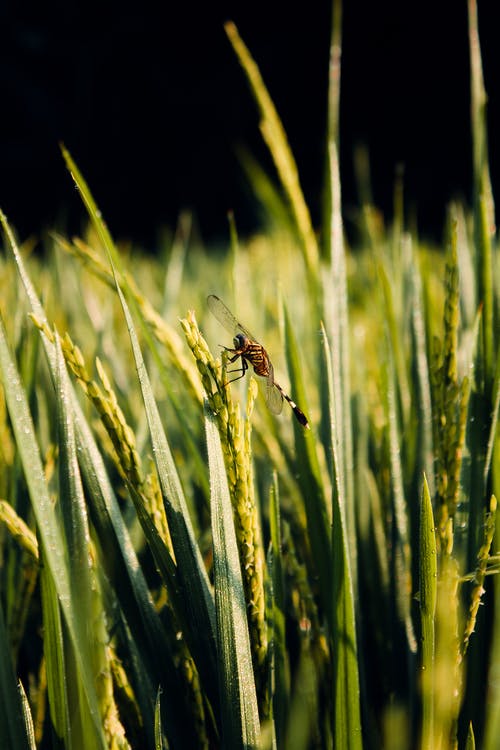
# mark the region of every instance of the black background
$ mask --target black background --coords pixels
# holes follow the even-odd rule
[[[0,3],[0,205],[22,238],[54,225],[65,231],[80,231],[85,214],[63,164],[58,145],[63,140],[82,170],[115,237],[132,239],[153,250],[160,226],[173,226],[182,208],[193,209],[202,236],[208,241],[227,241],[227,210],[233,209],[242,235],[258,227],[259,212],[236,155],[243,145],[272,173],[272,166],[259,134],[257,112],[245,78],[222,28],[224,20],[234,20],[258,64],[286,128],[315,223],[319,225],[323,167],[330,23],[329,2],[290,3],[255,0],[251,3],[154,3],[147,0],[135,5],[113,2],[20,2]],[[362,0],[344,0],[341,111],[341,164],[346,224],[358,199],[353,167],[353,148],[362,142],[369,150],[375,201],[390,219],[395,168],[403,163],[407,206],[416,208],[420,233],[440,239],[448,200],[459,195],[470,201],[471,163],[469,74],[466,0],[373,3]],[[499,124],[498,14],[495,2],[479,0],[480,29],[486,87],[489,95],[490,161],[497,196],[499,178],[497,135]]]

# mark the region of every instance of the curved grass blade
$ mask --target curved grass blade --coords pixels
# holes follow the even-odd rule
[[[431,500],[426,478],[424,477],[420,511],[419,550],[419,575],[420,595],[419,600],[421,619],[421,664],[422,688],[422,725],[421,744],[422,750],[432,747],[434,742],[434,684],[435,662],[435,619],[437,588],[437,560],[435,527]]]
[[[159,685],[155,702],[154,721],[155,749],[156,750],[163,750],[164,746],[163,739],[163,734],[161,716],[161,699],[162,689]]]
[[[73,411],[78,449],[78,457],[91,508],[93,522],[97,530],[102,546],[107,552],[103,559],[107,574],[115,586],[124,614],[136,640],[143,660],[157,683],[174,672],[168,665],[172,663],[172,656],[167,645],[165,635],[125,525],[115,496],[107,475],[103,460],[74,391],[71,386]],[[48,324],[48,320],[27,272],[12,232],[4,215],[0,210],[0,220],[5,230],[18,271],[33,312],[37,319]],[[55,345],[45,336],[41,336],[52,377],[55,382],[56,362]],[[171,715],[180,717],[181,713],[173,706]],[[172,700],[177,697],[178,691],[172,690]],[[154,693],[149,702],[154,703]]]
[[[22,706],[24,722],[27,731],[28,739],[31,750],[36,750],[35,736],[34,729],[33,720],[29,703],[23,686],[21,681],[18,682],[18,690]]]
[[[58,428],[60,509],[63,523],[64,539],[72,598],[77,643],[65,644],[66,670],[75,662],[74,679],[65,681],[69,704],[68,717],[78,716],[78,722],[70,718],[69,727],[71,734],[66,743],[92,748],[96,742],[92,729],[88,707],[81,697],[95,692],[95,700],[102,718],[102,726],[106,726],[105,718],[118,715],[112,697],[112,689],[105,690],[111,681],[109,662],[106,650],[108,633],[101,627],[106,619],[99,588],[91,568],[90,555],[90,537],[85,499],[78,465],[69,380],[59,340],[56,334],[56,400]],[[83,660],[89,671],[81,673],[80,665]],[[84,684],[90,675],[92,681],[90,685]],[[99,684],[99,694],[96,689]]]
[[[147,373],[130,311],[117,279],[115,269],[120,263],[113,240],[89,189],[77,166],[66,149],[62,147],[63,156],[82,197],[92,223],[107,253],[111,263],[117,291],[121,303],[129,333],[146,411],[156,465],[164,499],[165,507],[176,558],[179,586],[185,604],[187,615],[185,622],[188,631],[185,635],[195,655],[208,694],[212,700],[216,699],[212,685],[215,668],[215,610],[209,582],[195,537],[182,488],[163,427]]]
[[[207,575],[195,537],[181,485],[172,455],[162,424],[142,355],[130,312],[117,280],[115,278],[117,291],[122,307],[129,333],[145,407],[152,443],[154,457],[162,490],[167,517],[176,559],[179,589],[186,609],[187,617],[185,624],[188,629],[186,637],[195,655],[208,694],[214,701],[216,697],[211,682],[215,673],[215,614],[214,603]]]
[[[330,253],[331,258],[327,273],[324,278],[323,292],[325,325],[331,343],[328,347],[332,363],[326,366],[331,368],[331,386],[327,386],[326,399],[329,405],[324,416],[327,423],[324,429],[329,439],[336,438],[336,481],[339,485],[339,490],[344,500],[345,519],[354,589],[357,587],[357,554],[353,470],[353,434],[351,408],[350,364],[347,270],[341,207],[341,191],[339,161],[337,145],[332,137],[328,145],[328,158],[331,205],[329,209]]]
[[[311,431],[305,431],[294,419],[294,430],[299,482],[304,500],[308,526],[316,573],[319,577],[322,603],[331,625],[331,574],[332,566],[329,516],[316,449],[315,438]],[[290,375],[292,397],[296,402],[302,404],[307,408],[304,385],[297,344],[287,309],[284,306],[286,358]]]
[[[48,566],[43,564],[43,551],[41,557],[40,581],[41,599],[43,618],[43,630],[44,652],[46,663],[47,685],[49,700],[50,717],[56,734],[60,738],[66,738],[69,734],[69,709],[66,692],[64,643],[61,613],[56,590]]]
[[[214,557],[214,580],[217,629],[218,668],[222,723],[223,746],[232,749],[243,748],[247,749],[259,747],[260,728],[255,683],[253,671],[245,601],[233,515],[220,439],[214,416],[206,405],[205,410],[205,420],[211,491],[211,517]]]
[[[240,36],[234,23],[228,22],[225,26],[225,31],[244,70],[259,108],[261,117],[260,127],[262,135],[274,161],[282,185],[290,203],[302,245],[304,258],[308,271],[308,278],[313,289],[318,273],[319,251],[308,208],[305,202],[299,179],[297,167],[287,139],[286,134],[278,114],[266,88],[258,67]]]
[[[23,712],[16,683],[16,678],[12,663],[8,637],[5,625],[3,607],[0,600],[0,747],[15,748],[21,750],[31,750],[26,728],[23,719]]]
[[[337,424],[335,417],[332,359],[326,331],[322,329],[323,358],[326,368],[326,378],[328,397],[332,452],[334,467],[333,473],[335,480],[333,484],[332,511],[332,576],[331,603],[328,610],[331,614],[331,636],[332,640],[334,709],[332,724],[332,731],[335,739],[334,746],[341,748],[362,748],[360,702],[360,694],[353,582],[345,506],[347,502],[345,487],[339,480],[340,472],[338,466],[341,459],[338,449]]]
[[[272,564],[268,566],[272,582],[272,650],[274,666],[274,675],[272,697],[275,728],[278,747],[284,747],[285,735],[285,723],[290,695],[289,672],[286,645],[285,589],[281,539],[279,497],[277,477],[275,473],[270,491],[270,505],[269,516],[272,558]]]
[[[78,650],[79,634],[67,565],[64,543],[56,518],[45,479],[34,428],[26,397],[15,364],[10,355],[7,345],[3,323],[0,318],[0,370],[2,374],[5,395],[16,441],[26,480],[45,558],[50,569],[74,648],[87,698],[91,718],[95,734],[95,748],[105,746],[100,717],[89,664],[84,659],[82,653]]]

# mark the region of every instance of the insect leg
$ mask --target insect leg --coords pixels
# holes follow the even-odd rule
[[[244,357],[238,354],[228,360],[232,363],[239,357],[241,357],[241,361],[242,367],[227,371],[227,373],[233,373],[237,372],[242,373],[234,378],[226,382],[226,387],[230,383],[238,380],[244,377],[246,372],[248,368],[248,364]]]

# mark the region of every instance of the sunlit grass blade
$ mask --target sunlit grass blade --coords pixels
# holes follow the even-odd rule
[[[207,406],[205,420],[211,489],[211,520],[214,556],[214,580],[217,626],[218,673],[221,698],[222,732],[223,746],[229,748],[259,748],[260,726],[247,620],[245,599],[232,509],[221,444],[215,419]]]
[[[153,602],[146,581],[130,539],[129,533],[121,514],[102,459],[88,424],[81,411],[75,409],[75,422],[79,451],[79,463],[83,476],[93,524],[96,529],[101,549],[106,551],[102,558],[107,575],[114,586],[124,614],[140,651],[141,659],[156,682],[160,682],[168,672],[168,665],[173,666],[172,658],[166,643],[166,636]],[[155,697],[151,694],[150,701]]]
[[[328,146],[329,171],[331,204],[328,208],[328,225],[330,237],[330,262],[323,279],[323,290],[324,308],[321,312],[329,339],[332,381],[327,390],[326,399],[323,391],[322,400],[328,405],[323,420],[327,443],[333,437],[337,441],[335,446],[330,445],[330,456],[335,448],[337,456],[335,471],[339,490],[345,502],[343,509],[349,543],[349,553],[351,557],[351,570],[355,588],[357,577],[357,556],[354,499],[353,464],[353,435],[352,431],[350,359],[347,272],[343,225],[341,211],[341,191],[337,144],[331,139]],[[331,428],[332,420],[335,424],[335,431]],[[324,366],[321,374],[324,378]]]
[[[465,750],[475,750],[476,746],[475,737],[472,722],[470,722],[468,728],[467,732],[467,736],[465,746]]]
[[[164,745],[163,742],[163,737],[161,715],[161,696],[162,692],[161,687],[159,687],[157,693],[155,704],[154,720],[155,738],[155,750],[163,750]]]
[[[410,525],[405,494],[404,473],[401,451],[402,441],[400,412],[398,408],[398,390],[392,346],[392,341],[386,335],[385,381],[384,385],[386,417],[387,422],[389,459],[391,470],[391,491],[395,524],[397,531],[397,545],[394,557],[397,594],[396,592],[398,614],[405,626],[407,640],[410,651],[416,653],[416,645],[414,629],[411,614],[411,575],[412,567],[410,532]]]
[[[91,505],[93,521],[97,528],[102,547],[107,553],[104,557],[104,564],[110,578],[114,583],[129,624],[140,645],[142,656],[158,683],[162,678],[162,672],[171,661],[158,615],[154,607],[147,585],[133,549],[100,453],[94,438],[73,391],[72,396],[79,462]],[[11,230],[4,216],[0,211],[0,216],[24,287],[33,312],[38,320],[47,322],[47,317],[28,274]],[[42,334],[42,341],[54,380],[57,367],[55,344]]]
[[[89,665],[78,650],[79,639],[65,552],[65,547],[50,498],[36,441],[34,427],[24,391],[14,362],[8,349],[3,324],[0,320],[0,366],[6,399],[20,456],[23,464],[24,472],[30,495],[33,510],[37,523],[45,558],[50,569],[58,594],[81,671],[95,734],[94,741],[97,747],[104,746],[101,723]]]
[[[321,599],[328,619],[331,614],[331,577],[332,565],[329,523],[330,510],[327,505],[318,459],[314,431],[305,430],[294,418],[293,424],[295,439],[298,474],[298,480],[304,500],[315,570],[320,582]],[[287,362],[290,375],[292,397],[307,410],[307,405],[302,371],[297,343],[286,306],[284,310],[285,324],[285,339]]]
[[[284,564],[282,556],[279,497],[277,478],[275,475],[270,490],[270,507],[269,512],[272,564],[269,568],[269,572],[272,582],[272,626],[271,647],[273,662],[272,698],[273,706],[273,715],[278,746],[284,748],[286,720],[290,695],[290,679],[288,658],[286,644],[286,604],[285,597]]]
[[[117,735],[119,722],[113,698],[110,670],[106,649],[108,634],[101,625],[107,620],[95,575],[90,562],[90,537],[85,499],[78,465],[70,387],[60,343],[56,335],[56,396],[59,456],[59,490],[61,494],[60,508],[63,523],[65,547],[67,551],[68,569],[72,594],[77,643],[71,645],[78,650],[77,667],[72,685],[67,684],[70,702],[69,717],[79,714],[78,722],[69,721],[71,736],[67,741],[91,748],[95,745],[96,739],[92,732],[92,724],[84,697],[96,692],[93,699],[98,706],[103,728],[107,735],[112,724]],[[82,673],[78,666],[80,660],[85,662],[89,671]],[[68,645],[66,652],[67,656],[72,655]],[[91,684],[85,683],[91,675]]]
[[[155,461],[162,490],[167,517],[176,559],[178,580],[188,617],[186,625],[189,629],[188,641],[194,648],[201,673],[207,681],[205,685],[207,691],[214,700],[215,696],[209,681],[215,670],[215,615],[213,599],[207,575],[194,534],[183,492],[172,455],[163,427],[142,356],[134,325],[125,299],[117,282],[117,290],[123,310],[129,333],[146,411]]]
[[[201,645],[199,655],[204,662],[203,654],[209,661],[214,659],[213,646],[214,618],[213,601],[207,576],[195,538],[181,485],[163,427],[145,367],[135,329],[130,312],[115,275],[115,283],[124,314],[131,341],[151,436],[154,456],[163,493],[166,511],[175,552],[180,585],[184,592],[187,609],[191,616],[192,638]],[[89,189],[77,166],[67,150],[63,147],[63,156],[79,190],[92,222],[114,268],[115,263],[119,263],[119,258],[111,236]]]
[[[428,481],[431,498],[434,493],[434,473],[433,460],[432,409],[427,340],[425,327],[422,282],[418,259],[413,253],[412,262],[412,284],[413,288],[412,301],[412,314],[411,318],[412,330],[413,358],[416,380],[416,396],[418,400],[418,457],[415,472],[419,474],[424,470]]]
[[[16,678],[10,652],[8,635],[5,626],[3,606],[0,601],[0,747],[15,748],[21,750],[31,750],[26,728],[23,719],[23,711],[17,687]]]
[[[496,357],[494,333],[494,321],[493,270],[492,239],[495,229],[495,211],[488,159],[487,108],[487,95],[484,84],[479,35],[477,0],[468,0],[468,23],[470,70],[472,143],[474,198],[474,225],[479,264],[477,276],[478,297],[484,307],[482,315],[484,370],[486,393],[490,394],[493,378],[493,370]]]
[[[332,458],[334,465],[333,475],[331,544],[332,548],[332,574],[331,603],[329,607],[331,614],[331,625],[333,698],[332,730],[335,747],[350,748],[362,748],[361,731],[360,697],[358,655],[354,601],[354,592],[346,517],[346,498],[345,487],[339,480],[340,472],[338,467],[341,460],[338,449],[337,424],[335,418],[332,359],[327,336],[323,328],[322,334],[323,354],[322,360],[325,364],[329,406],[328,417],[330,422]]]
[[[30,750],[36,750],[36,746],[34,730],[33,720],[29,703],[22,683],[19,680],[18,686],[18,690],[22,706],[24,722],[26,728]]]
[[[55,587],[48,566],[42,565],[40,580],[43,621],[44,654],[46,662],[47,684],[50,714],[55,733],[61,739],[68,737],[70,730],[69,709],[66,692],[64,641],[61,613]]]
[[[487,93],[485,89],[480,46],[477,0],[468,0],[468,23],[471,103],[472,147],[474,190],[474,200],[476,204],[482,196],[487,203],[488,223],[489,231],[493,232],[494,222],[494,207],[488,160],[488,143],[486,109],[487,105]]]
[[[303,248],[305,261],[308,269],[310,280],[315,282],[318,273],[319,253],[309,211],[304,199],[299,180],[298,171],[283,126],[262,78],[258,67],[240,36],[235,25],[229,21],[224,27],[231,43],[246,74],[260,111],[261,119],[260,126],[263,137],[268,147],[275,164],[281,182],[290,202]]]
[[[422,699],[422,716],[421,745],[422,750],[427,750],[433,747],[434,741],[434,702],[435,676],[435,618],[437,587],[437,557],[435,527],[431,499],[427,482],[424,477],[420,511],[419,550],[419,602],[421,621],[421,645],[420,668]]]

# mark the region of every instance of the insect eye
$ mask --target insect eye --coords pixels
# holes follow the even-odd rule
[[[245,337],[240,333],[241,334],[237,334],[234,338],[234,344],[236,348],[240,348],[244,344],[245,340]]]

